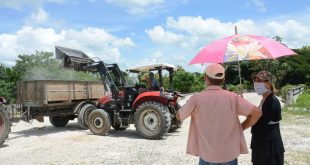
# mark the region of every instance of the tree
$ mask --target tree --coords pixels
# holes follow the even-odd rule
[[[16,71],[14,68],[5,67],[5,66],[0,64],[0,96],[4,97],[10,102],[14,102],[14,101],[16,97],[16,82],[20,79],[20,75]]]
[[[72,70],[60,68],[60,62],[53,58],[53,53],[51,52],[38,52],[38,50],[35,54],[27,55],[21,55],[17,56],[20,58],[16,61],[15,69],[23,76],[21,78],[25,80],[86,80],[91,81],[98,80],[100,79],[98,74],[94,74],[85,72],[80,72]]]
[[[299,55],[293,56],[292,56],[280,59],[280,63],[285,63],[292,68],[295,68],[290,70],[285,75],[281,84],[282,85],[290,84],[294,85],[299,84],[306,84],[310,85],[310,60],[310,46],[305,46],[300,49],[293,50]]]
[[[59,65],[60,67],[60,62],[53,58],[53,53],[51,52],[45,52],[41,51],[41,52],[36,51],[36,53],[34,54],[26,55],[28,54],[19,55],[18,58],[19,58],[16,62],[15,68],[20,74],[22,76],[21,79],[28,80],[57,79],[54,77],[62,77],[63,73],[60,70]],[[71,74],[66,76],[71,77]]]
[[[285,62],[281,63],[278,59],[272,60],[267,59],[265,60],[253,61],[252,64],[251,70],[256,73],[262,70],[266,70],[272,74],[273,76],[273,80],[276,87],[278,88],[281,86],[281,82],[282,82],[285,76],[292,68],[286,63]]]
[[[194,83],[191,89],[192,92],[198,92],[202,91],[205,87],[205,85],[204,74],[199,73],[195,72],[197,73],[193,73],[195,78]]]
[[[283,44],[282,41],[282,37],[278,36],[274,36],[273,38],[274,40],[279,42]]]
[[[174,80],[173,85],[175,89],[183,93],[187,93],[191,92],[191,88],[194,84],[195,80],[195,78],[193,74],[185,71],[182,67],[178,66],[178,68],[174,76]]]

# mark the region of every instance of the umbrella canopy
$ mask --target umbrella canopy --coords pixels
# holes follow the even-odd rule
[[[237,61],[249,60],[270,59],[274,59],[282,56],[293,55],[297,54],[282,44],[272,39],[260,36],[252,35],[243,35],[237,34],[231,36],[220,39],[213,42],[205,47],[191,60],[189,64],[208,63],[221,63]]]

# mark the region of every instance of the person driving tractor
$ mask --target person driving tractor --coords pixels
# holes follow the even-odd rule
[[[153,72],[149,72],[150,87],[150,90],[153,91],[159,91],[160,88],[157,80],[156,80]]]

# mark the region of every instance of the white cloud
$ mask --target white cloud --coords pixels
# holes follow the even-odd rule
[[[145,30],[147,31],[146,32],[152,41],[161,44],[171,44],[178,43],[183,40],[184,37],[182,35],[173,33],[168,31],[167,31],[160,26],[157,26],[152,29]]]
[[[246,2],[246,6],[250,7],[255,6],[259,12],[266,12],[267,10],[267,6],[266,8],[265,4],[263,0],[250,0]]]
[[[44,4],[45,2],[56,3],[64,3],[64,0],[3,0],[1,1],[0,2],[0,6],[2,6],[15,9],[20,9],[24,7],[25,6],[29,6],[37,8],[41,6],[43,2]]]
[[[275,19],[258,22],[253,20],[239,20],[235,22],[225,22],[212,18],[205,19],[201,17],[195,17],[185,16],[176,18],[171,17],[167,18],[166,23],[160,26],[155,26],[146,31],[151,41],[155,43],[164,43],[164,47],[158,44],[158,48],[165,48],[160,51],[165,55],[163,58],[156,59],[166,62],[182,66],[192,71],[201,71],[205,66],[198,65],[197,67],[189,67],[188,64],[193,57],[206,45],[215,40],[234,34],[234,26],[237,25],[239,34],[251,34],[269,37],[280,36],[286,45],[291,48],[300,48],[306,45],[310,45],[308,38],[310,38],[310,24],[308,24],[310,17],[305,18],[301,20],[289,19],[283,19],[279,20]],[[170,36],[183,36],[178,38],[177,42],[172,42]],[[156,60],[149,57],[142,62],[152,61],[156,63]]]
[[[126,9],[126,11],[130,13],[131,14],[142,14],[158,7],[164,3],[164,0],[106,0],[106,2],[117,5]]]
[[[30,17],[26,18],[26,24],[29,25],[36,25],[43,24],[47,22],[49,18],[48,17],[48,13],[46,13],[42,8],[38,8],[40,9],[37,9],[37,11],[31,14]]]
[[[157,43],[176,44],[173,42],[166,42],[173,36],[183,36],[178,38],[178,42],[181,42],[183,48],[192,49],[198,49],[214,40],[227,36],[234,34],[234,26],[237,25],[239,34],[251,34],[260,35],[264,36],[269,37],[279,36],[283,38],[283,42],[287,45],[292,48],[299,48],[305,45],[310,45],[306,38],[310,38],[310,24],[295,20],[276,21],[256,22],[252,20],[240,20],[236,22],[222,22],[219,20],[212,18],[203,19],[201,16],[197,17],[183,16],[176,19],[172,17],[168,17],[166,22],[165,29],[161,26],[160,27],[156,26],[152,30],[148,30],[147,32],[151,40]],[[175,32],[172,34],[166,30],[168,29]],[[152,35],[149,34],[152,32]],[[156,33],[154,32],[159,31]]]
[[[151,64],[162,63],[166,63],[164,62],[168,59],[166,58],[165,58],[162,51],[158,50],[154,51],[154,52],[149,55],[151,56],[146,56],[146,57],[137,62],[136,66],[146,65]]]
[[[81,50],[92,57],[96,56],[104,60],[116,62],[121,59],[121,53],[120,49],[124,47],[131,47],[135,45],[133,41],[129,38],[119,38],[111,34],[107,33],[104,29],[94,28],[86,28],[79,31],[74,29],[64,30],[57,32],[52,28],[36,28],[29,26],[24,26],[19,30],[15,33],[10,34],[6,33],[0,34],[0,55],[2,63],[11,63],[16,60],[18,54],[30,54],[35,52],[35,50],[42,51],[54,51],[55,44],[57,45]]]
[[[186,16],[181,16],[183,17],[179,17],[176,21],[173,17],[168,17],[167,20],[167,26],[170,28],[176,29],[177,30],[182,31],[195,35],[205,35],[210,32],[216,33],[220,33],[228,26],[223,24],[220,21],[212,18],[204,19],[200,16],[196,17]],[[218,26],[215,30],[214,27],[214,26]],[[224,25],[224,28],[223,26],[219,26],[220,25]],[[232,23],[227,23],[230,24]]]

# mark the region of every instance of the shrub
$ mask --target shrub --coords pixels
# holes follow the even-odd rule
[[[289,89],[293,87],[293,85],[287,84],[287,85],[281,88],[278,92],[278,94],[281,98],[286,100],[286,95]]]
[[[237,91],[237,87],[235,85],[231,84],[227,84],[227,90],[234,92]]]

